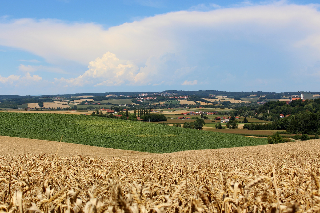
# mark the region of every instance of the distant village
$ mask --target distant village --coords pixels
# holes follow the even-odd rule
[[[85,110],[100,109],[105,111],[108,110],[112,110],[116,107],[135,109],[141,107],[165,109],[176,108],[214,108],[233,107],[241,105],[258,104],[263,104],[269,101],[280,101],[289,103],[294,100],[300,99],[303,100],[320,98],[320,94],[316,93],[299,92],[297,93],[264,93],[260,91],[256,93],[237,93],[213,94],[216,93],[223,93],[218,91],[210,93],[201,91],[196,93],[189,92],[188,94],[179,94],[179,91],[164,91],[166,92],[146,93],[120,93],[110,94],[110,93],[103,95],[99,94],[85,95],[69,95],[47,96],[21,96],[12,98],[4,96],[1,96],[0,101],[0,108],[10,108],[8,103],[12,103],[12,108],[16,108],[22,110]],[[14,100],[18,104],[14,105]],[[188,93],[184,91],[182,93]]]

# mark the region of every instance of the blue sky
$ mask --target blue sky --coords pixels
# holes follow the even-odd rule
[[[169,89],[188,90],[210,89],[232,91],[272,91],[276,92],[295,91],[320,91],[320,6],[316,0],[277,1],[195,0],[120,0],[116,1],[50,0],[12,0],[0,2],[0,94],[39,95],[90,92],[137,91],[161,91]]]

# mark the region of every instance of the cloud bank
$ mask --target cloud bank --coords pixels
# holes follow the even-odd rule
[[[293,73],[297,74],[312,67],[320,61],[320,18],[319,5],[296,5],[280,1],[270,4],[242,6],[231,8],[220,8],[216,5],[212,5],[213,10],[207,11],[200,11],[203,5],[199,5],[191,11],[181,11],[158,15],[107,29],[96,23],[69,23],[53,19],[35,20],[31,19],[5,20],[0,20],[0,45],[17,48],[34,54],[41,57],[54,66],[58,67],[67,61],[71,61],[88,66],[88,70],[79,71],[73,74],[78,77],[69,78],[58,76],[52,82],[67,87],[133,85],[196,85],[200,81],[208,84],[217,83],[217,77],[223,80],[224,76],[232,76],[234,83],[238,79],[254,81],[258,79],[265,79],[265,86],[271,88],[275,78],[294,77]],[[34,72],[42,70],[50,71],[47,67],[24,65],[20,65],[19,70],[26,72]],[[1,78],[0,83],[14,82],[17,77],[13,75]],[[59,68],[51,71],[57,73],[64,69]]]

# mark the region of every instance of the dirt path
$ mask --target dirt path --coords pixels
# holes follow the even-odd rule
[[[40,113],[57,114],[70,114],[85,115],[83,114],[90,115],[93,111],[91,110],[85,111],[69,110],[54,110],[50,111],[50,110],[39,111],[35,111],[31,110],[33,111],[18,110],[10,109],[11,110],[6,110],[7,112],[22,113]]]

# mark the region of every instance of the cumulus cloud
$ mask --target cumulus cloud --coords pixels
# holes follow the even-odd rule
[[[198,83],[198,81],[197,80],[191,81],[187,81],[187,80],[183,82],[182,85],[197,85]]]
[[[19,80],[20,78],[20,76],[15,75],[11,75],[7,77],[2,77],[0,74],[0,83],[4,83],[3,84],[7,83],[12,84],[14,82]]]
[[[122,61],[116,57],[114,53],[106,52],[101,58],[99,57],[95,60],[90,62],[88,68],[89,68],[85,73],[81,75],[76,78],[67,79],[63,78],[59,79],[56,79],[56,82],[64,83],[68,86],[82,86],[88,84],[93,84],[96,86],[103,86],[101,85],[110,86],[119,85],[127,82],[134,81],[138,68],[137,66],[133,64],[128,61]]]
[[[82,86],[86,85],[103,86],[116,86],[125,84],[126,85],[161,85],[164,81],[165,78],[167,83],[173,81],[179,77],[183,71],[188,72],[191,68],[179,69],[174,72],[178,66],[175,62],[175,56],[171,54],[166,54],[160,57],[150,57],[144,65],[140,67],[129,61],[119,59],[116,55],[110,52],[108,52],[89,63],[88,70],[76,78],[64,79],[66,78],[55,79],[55,83],[61,83],[65,86]]]
[[[26,75],[21,78],[22,81],[31,82],[33,81],[38,82],[42,80],[42,79],[43,78],[38,75],[32,75],[31,77],[30,73],[26,73]]]
[[[26,73],[25,75],[21,77],[20,75],[11,75],[7,77],[4,77],[0,75],[0,83],[5,84],[17,84],[15,85],[23,84],[27,84],[31,82],[38,82],[42,80],[42,79],[43,78],[38,75],[30,75],[30,73]]]

